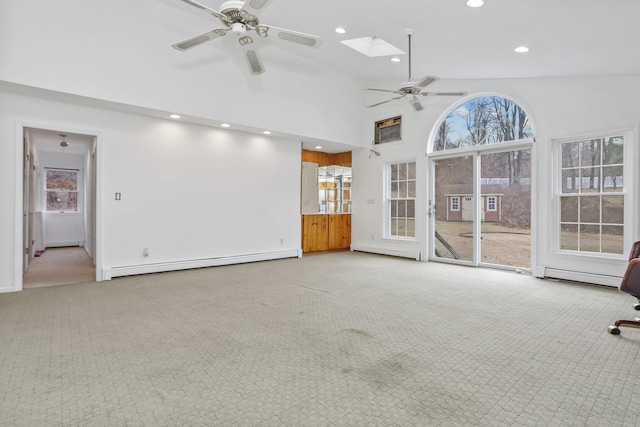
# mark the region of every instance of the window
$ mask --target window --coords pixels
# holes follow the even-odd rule
[[[497,198],[494,196],[488,196],[487,199],[487,210],[490,211],[496,211],[497,209]]]
[[[395,117],[376,122],[375,125],[375,133],[374,140],[375,144],[386,143],[386,142],[397,141],[401,139],[401,116]]]
[[[533,134],[527,114],[519,105],[508,99],[496,96],[484,96],[469,100],[452,111],[441,124],[435,137],[433,151],[440,151],[489,145],[493,144],[532,138]]]
[[[62,169],[53,169],[45,168],[46,206],[46,211],[69,212],[78,212],[78,170]]]
[[[458,211],[460,210],[460,206],[459,201],[460,203],[460,199],[458,196],[455,196],[451,197],[451,211]]]
[[[388,209],[389,220],[388,224],[389,236],[398,237],[415,237],[415,209],[416,187],[416,162],[407,162],[405,163],[394,163],[389,165],[389,171]]]
[[[623,157],[624,137],[617,135],[600,138],[561,142],[561,167],[559,191],[560,217],[560,230],[559,245],[561,249],[574,251],[619,254],[623,254],[625,195],[623,181],[624,161]]]

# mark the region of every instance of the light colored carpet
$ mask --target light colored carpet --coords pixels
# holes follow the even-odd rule
[[[0,410],[2,425],[181,426],[215,425],[275,426],[637,426],[640,403],[640,330],[624,329],[619,337],[605,331],[615,319],[633,317],[632,298],[612,288],[540,280],[514,273],[414,261],[359,253],[341,252],[292,259],[116,279],[109,282],[39,288],[0,296]]]
[[[44,251],[40,257],[35,257],[30,264],[28,270],[23,279],[23,288],[29,288],[88,282],[95,281],[95,268],[92,260],[83,247],[63,247],[61,248],[49,248]]]

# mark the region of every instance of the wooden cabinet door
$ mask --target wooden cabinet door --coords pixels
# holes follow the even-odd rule
[[[350,247],[351,239],[351,214],[332,214],[334,215],[329,215],[328,244],[329,249],[345,249]]]
[[[302,228],[302,247],[304,253],[328,250],[329,248],[328,215],[303,215]]]

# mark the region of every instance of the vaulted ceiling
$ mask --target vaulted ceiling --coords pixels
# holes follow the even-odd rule
[[[640,30],[637,19],[640,14],[640,0],[485,0],[484,6],[477,8],[466,7],[465,0],[324,0],[320,1],[272,0],[259,16],[261,23],[320,36],[323,40],[319,50],[296,46],[291,47],[297,54],[367,80],[382,79],[405,81],[407,76],[407,55],[399,55],[400,62],[390,62],[390,56],[370,58],[342,45],[341,40],[365,37],[378,37],[405,51],[407,47],[406,28],[414,28],[412,60],[414,77],[433,75],[446,79],[507,78],[632,74],[640,73],[640,57],[637,53]],[[159,0],[153,7],[175,9],[172,28],[150,28],[154,23],[143,23],[147,31],[172,31],[166,36],[177,41],[221,26],[218,19],[180,0]],[[215,54],[222,40],[214,40],[196,47],[184,54],[199,57]],[[218,0],[198,0],[217,11],[224,1]],[[529,47],[530,51],[523,54],[514,52],[514,48],[522,45]],[[265,51],[262,59],[268,71],[271,59]],[[333,30],[337,27],[345,28],[346,34],[339,34]]]

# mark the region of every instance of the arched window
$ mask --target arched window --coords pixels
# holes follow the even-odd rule
[[[480,146],[525,139],[532,138],[533,134],[527,114],[519,105],[508,99],[497,96],[483,96],[467,101],[452,111],[441,124],[435,136],[433,151],[440,151]]]

